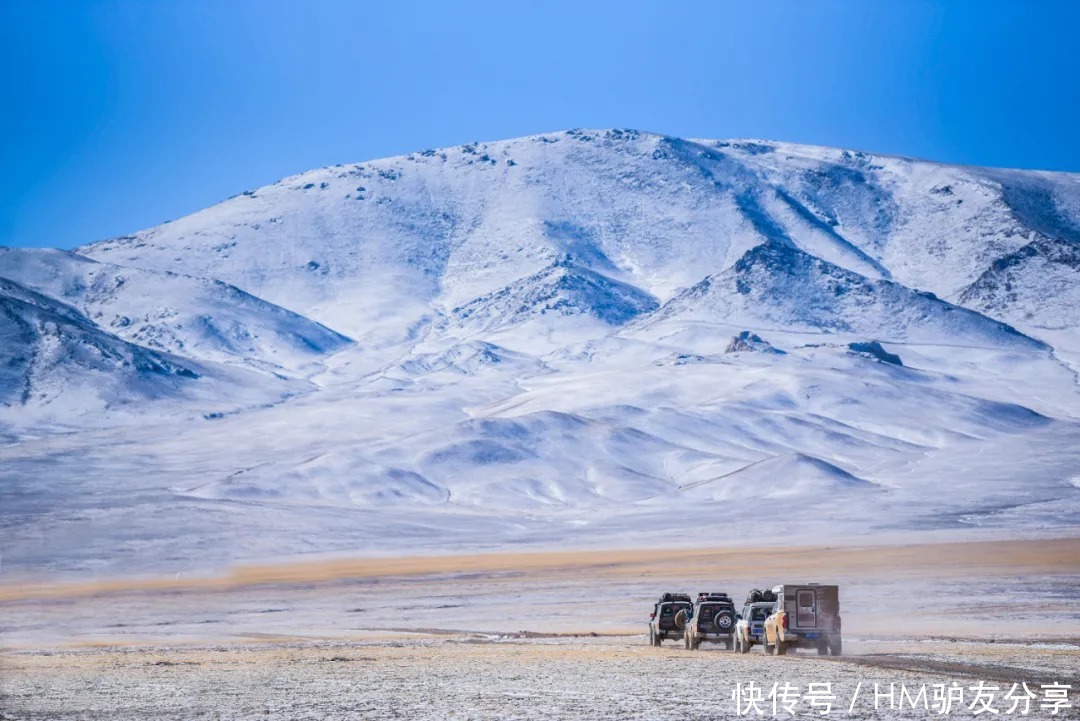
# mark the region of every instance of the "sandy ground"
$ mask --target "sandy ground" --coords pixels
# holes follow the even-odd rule
[[[845,547],[625,551],[327,560],[247,567],[216,577],[112,580],[61,584],[27,583],[0,587],[0,713],[5,719],[354,718],[720,719],[736,717],[731,695],[737,683],[784,684],[832,683],[838,699],[832,714],[853,718],[927,718],[934,711],[873,705],[872,684],[907,684],[913,691],[936,684],[995,683],[1004,689],[1023,681],[1041,695],[1040,683],[1080,684],[1080,539],[1057,540]],[[739,656],[713,648],[700,653],[648,647],[642,636],[652,600],[661,590],[726,590],[734,596],[786,579],[841,583],[845,658]],[[1050,718],[1035,706],[1031,718]]]

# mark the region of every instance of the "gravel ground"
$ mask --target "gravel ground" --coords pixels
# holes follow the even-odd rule
[[[1015,684],[1026,682],[1037,696],[1026,718],[1080,718],[1074,707],[1053,716],[1040,707],[1046,683],[1080,684],[1080,540],[850,547],[583,552],[344,560],[243,568],[217,579],[106,579],[83,585],[0,585],[0,720],[309,719],[668,719],[791,718],[779,702],[774,715],[769,691],[788,684],[794,711],[802,718],[824,717],[804,699],[810,684],[830,684],[831,716],[855,719],[1007,718],[1012,704],[1000,697]],[[736,597],[782,578],[813,578],[841,584],[845,657],[800,655],[775,658],[711,648],[694,654],[672,644],[651,649],[640,634],[659,590],[724,589]],[[970,709],[978,683],[1000,687],[992,699],[997,715]],[[750,713],[739,715],[732,693],[753,683],[762,698]],[[934,687],[963,695],[966,702],[944,714]],[[910,694],[899,709],[901,686]]]
[[[1027,682],[1037,695],[1028,718],[1052,718],[1040,706],[1045,694],[1040,684],[1058,681],[1076,686],[1080,676],[1080,645],[958,642],[849,641],[853,654],[840,660],[801,654],[782,658],[765,657],[756,649],[746,656],[714,649],[694,653],[673,645],[653,650],[639,637],[526,639],[461,635],[448,637],[383,638],[357,642],[134,648],[97,648],[10,652],[0,657],[0,714],[5,719],[481,719],[677,719],[685,721],[739,718],[732,695],[737,683],[755,683],[763,690],[762,717],[774,716],[769,693],[773,684],[791,684],[797,693],[794,709],[800,718],[819,715],[804,697],[810,683],[828,683],[836,699],[828,716],[861,719],[976,717],[969,708],[978,681],[1000,687],[992,704],[1003,718],[1011,704],[1000,697],[1013,683]],[[938,713],[933,684],[955,685],[964,691],[965,704],[945,714]],[[925,685],[928,703],[899,709],[883,695],[875,706],[874,685],[884,694],[892,683],[897,704],[901,685],[914,695]],[[1076,707],[1060,712],[1056,718],[1080,718]],[[792,717],[780,707],[775,716]],[[1080,703],[1074,691],[1069,703]]]

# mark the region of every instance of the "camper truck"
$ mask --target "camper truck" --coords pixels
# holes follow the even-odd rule
[[[799,584],[784,584],[776,586],[772,589],[776,599],[773,612],[765,619],[763,645],[766,654],[781,655],[798,648],[814,648],[821,655],[840,655],[842,651],[841,626],[838,586],[813,583]]]

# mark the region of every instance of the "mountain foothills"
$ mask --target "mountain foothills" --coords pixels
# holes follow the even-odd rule
[[[1080,498],[1080,174],[961,167],[836,149],[760,141],[687,140],[626,130],[564,132],[442,149],[302,173],[164,225],[73,250],[0,249],[0,533],[4,565],[61,571],[185,568],[274,555],[416,548],[699,543],[718,528],[726,540],[796,537],[807,543],[848,534],[947,532],[1041,535],[1077,523]]]

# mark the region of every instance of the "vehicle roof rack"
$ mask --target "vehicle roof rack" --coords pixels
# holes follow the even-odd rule
[[[766,602],[771,603],[777,601],[777,596],[772,588],[764,590],[760,589],[753,589],[748,593],[745,603],[757,603]]]
[[[710,592],[700,592],[697,597],[699,601],[718,601],[722,600],[726,601],[730,600],[730,596],[726,593]]]
[[[681,593],[665,593],[660,597],[660,602],[684,601],[688,602],[692,599],[689,594]]]

